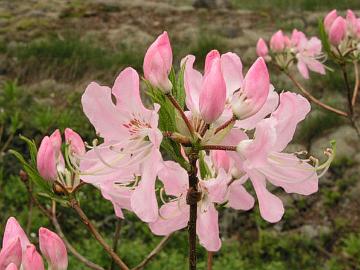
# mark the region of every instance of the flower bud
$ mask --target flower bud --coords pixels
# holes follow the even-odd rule
[[[217,50],[213,50],[209,52],[206,57],[205,62],[204,72],[204,76],[210,72],[212,66],[214,61],[218,59],[220,59],[220,54]]]
[[[269,93],[270,86],[270,82],[268,70],[266,65],[264,59],[260,57],[255,62],[250,68],[245,77],[242,88],[234,94],[231,104],[234,115],[239,119],[245,119],[253,115],[261,109],[265,102]]]
[[[345,19],[339,16],[333,23],[330,29],[329,34],[329,40],[332,45],[337,46],[338,46],[345,37],[346,33],[346,23]]]
[[[54,145],[50,138],[51,137],[45,136],[42,141],[39,148],[37,155],[37,169],[39,173],[45,180],[54,181],[57,176],[56,158],[55,155]]]
[[[159,88],[165,93],[169,93],[172,88],[172,84],[168,78],[172,65],[172,50],[167,32],[163,32],[148,49],[145,55],[143,66],[144,73],[144,77],[154,86]]]
[[[6,268],[5,270],[18,270],[18,266],[17,268],[16,264],[12,263],[10,263]]]
[[[284,50],[285,46],[285,38],[282,31],[280,30],[279,29],[271,38],[270,43],[270,47],[272,51],[277,52],[281,52]]]
[[[331,27],[333,23],[336,19],[338,17],[336,9],[333,10],[327,14],[324,20],[324,27],[326,32],[329,32]]]
[[[65,131],[65,140],[67,144],[69,144],[71,152],[76,154],[79,155],[85,154],[85,146],[83,141],[79,134],[75,132],[71,129],[70,128],[66,128]]]
[[[260,57],[264,57],[268,55],[268,48],[266,42],[261,38],[260,38],[257,43],[256,50],[257,55]]]
[[[23,259],[22,264],[24,270],[45,270],[42,258],[38,252],[37,251],[34,245],[30,244],[31,245],[28,245]]]
[[[68,260],[67,251],[64,243],[58,235],[51,231],[45,228],[39,228],[39,239],[40,249],[42,253],[48,262],[52,270],[66,270],[68,265]]]
[[[20,268],[21,263],[22,259],[22,252],[21,243],[19,238],[15,239],[13,239],[7,246],[2,248],[0,254],[0,269],[5,269],[9,264],[13,263],[16,267]]]
[[[14,217],[10,217],[7,221],[4,232],[3,236],[3,240],[2,247],[4,248],[8,246],[14,240],[19,239],[22,247],[23,247],[23,251],[25,251],[27,245],[31,244],[30,243],[24,231],[18,222]]]
[[[202,88],[199,99],[199,103],[200,113],[204,121],[209,124],[215,121],[222,113],[224,111],[226,98],[226,85],[222,74],[220,58],[216,58],[218,59],[213,60],[208,72],[204,77],[202,85]]]

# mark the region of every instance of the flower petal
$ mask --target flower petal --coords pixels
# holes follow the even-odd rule
[[[159,170],[158,175],[159,179],[161,180],[164,185],[165,190],[166,194],[173,196],[179,196],[186,193],[188,186],[188,175],[185,169],[181,167],[178,163],[171,161],[165,161],[163,164],[162,168]]]
[[[219,235],[218,217],[218,213],[213,204],[210,204],[206,211],[202,212],[198,211],[196,231],[199,238],[200,244],[205,247],[208,251],[212,251],[214,252],[219,250],[221,246],[221,241]]]
[[[226,53],[221,55],[221,66],[223,75],[226,85],[227,98],[230,98],[233,93],[237,90],[241,88],[243,80],[242,67],[242,63],[239,56],[237,54],[230,52]]]
[[[236,180],[229,186],[228,201],[228,206],[229,206],[234,209],[239,210],[244,210],[246,211],[252,209],[255,201],[251,194],[246,191],[241,180]]]

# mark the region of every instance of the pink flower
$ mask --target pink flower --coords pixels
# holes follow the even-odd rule
[[[259,57],[264,57],[268,55],[268,48],[266,42],[261,38],[260,38],[257,43],[256,48],[256,52]]]
[[[337,17],[331,26],[329,32],[329,40],[332,45],[337,46],[338,46],[345,37],[346,35],[346,29],[347,27],[345,19],[340,16],[338,17]]]
[[[172,84],[168,78],[172,65],[172,51],[169,39],[167,32],[163,32],[148,49],[145,55],[143,67],[144,73],[145,78],[154,86],[159,88],[166,93],[170,92],[172,88]]]
[[[68,262],[67,251],[64,243],[60,237],[56,234],[49,230],[45,228],[39,228],[39,241],[40,249],[42,253],[48,262],[48,263],[52,270],[66,270],[68,266]]]
[[[4,248],[10,244],[12,242],[17,239],[19,239],[22,247],[23,247],[23,251],[25,251],[27,246],[31,243],[30,242],[27,237],[24,231],[18,222],[14,217],[10,217],[7,221],[4,232],[3,237],[3,243],[2,247]]]
[[[8,242],[7,241],[5,246],[3,243],[3,246],[0,252],[0,269],[6,269],[8,265],[13,264],[18,268],[20,268],[22,259],[22,250],[21,243],[19,238],[15,238]]]
[[[218,212],[213,204],[223,202],[226,191],[227,183],[229,180],[225,172],[221,170],[216,178],[205,180],[200,180],[199,185],[199,189],[202,193],[202,198],[198,205],[197,225],[196,229],[200,244],[210,251],[216,251],[220,249],[221,245],[221,241],[219,237],[218,216]],[[159,217],[156,221],[149,224],[151,231],[157,235],[167,235],[175,231],[186,227],[189,220],[189,205],[186,204],[186,195],[188,184],[188,177],[186,171],[180,167],[176,168],[180,171],[176,174],[163,176],[163,180],[165,184],[165,190],[168,195],[176,196],[177,199],[164,204],[159,211]],[[174,181],[173,175],[181,176]],[[173,182],[177,182],[176,186],[174,186]]]
[[[39,270],[43,270],[45,269],[41,255],[37,252],[35,246],[31,244],[27,246],[26,251],[24,255],[23,261],[22,265],[24,270],[30,270],[34,269]],[[55,270],[55,268],[50,268],[53,269]],[[65,269],[67,268],[62,268]]]
[[[297,46],[298,50],[296,57],[298,61],[297,63],[297,67],[300,73],[305,79],[309,79],[309,74],[308,69],[320,74],[325,75],[325,68],[323,64],[317,59],[321,57],[322,43],[317,37],[313,37],[308,40],[301,37]]]
[[[358,29],[358,22],[356,16],[352,10],[347,10],[346,21],[348,34],[351,36],[356,38]]]
[[[249,117],[255,114],[262,108],[266,101],[268,96],[270,86],[270,82],[269,75],[265,62],[263,58],[258,58],[255,62],[250,68],[245,77],[241,88],[233,96],[231,102],[232,110],[234,114],[239,119],[244,119]]]
[[[324,20],[324,27],[327,33],[328,31],[329,33],[331,26],[337,17],[338,17],[336,9],[333,10],[327,14]]]
[[[100,145],[94,145],[93,149],[85,154],[80,163],[81,179],[86,182],[93,184],[101,189],[101,185],[121,179],[128,179],[127,183],[139,183],[131,194],[131,208],[144,222],[150,222],[157,219],[158,213],[158,206],[155,191],[155,183],[158,170],[157,164],[160,164],[162,159],[159,149],[162,138],[162,134],[158,128],[158,114],[159,106],[155,104],[155,110],[145,108],[140,98],[139,85],[139,78],[137,72],[131,68],[126,68],[118,76],[112,89],[93,82],[87,88],[82,97],[83,110],[98,133],[104,139],[104,143]],[[116,100],[116,105],[112,100],[112,94]],[[142,175],[140,183],[138,177]]]
[[[303,161],[293,154],[281,153],[291,140],[294,134],[297,125],[306,115],[310,110],[310,104],[306,99],[296,94],[287,92],[280,95],[280,104],[277,110],[272,113],[271,117],[260,122],[256,128],[255,139],[241,141],[238,146],[238,152],[244,161],[243,166],[244,171],[253,184],[259,202],[260,212],[263,218],[270,222],[276,222],[280,220],[284,212],[283,204],[279,198],[269,192],[266,188],[266,179],[274,185],[282,187],[286,192],[290,193],[294,192],[299,194],[306,195],[312,194],[318,190],[318,178],[314,167]]]
[[[284,49],[286,44],[285,43],[285,37],[282,31],[280,30],[279,30],[271,37],[270,42],[270,47],[272,51],[277,52],[282,52]]]

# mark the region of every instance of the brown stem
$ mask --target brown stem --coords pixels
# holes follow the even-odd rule
[[[207,253],[207,270],[212,270],[213,260],[213,252],[209,251]]]
[[[188,231],[189,253],[189,270],[196,270],[196,263],[197,259],[196,252],[196,232],[197,210],[197,203],[200,197],[198,190],[198,186],[197,169],[196,164],[198,157],[198,153],[194,152],[191,152],[188,157],[189,157],[189,161],[191,166],[191,170],[189,174],[189,188],[186,199],[187,203],[190,207],[190,215],[188,225]]]
[[[73,255],[76,258],[85,265],[89,267],[90,269],[99,270],[105,270],[105,269],[98,265],[92,262],[83,256],[79,253],[77,251],[69,242],[65,236],[58,221],[56,217],[55,209],[56,209],[53,205],[52,210],[53,211],[50,211],[43,206],[32,193],[32,189],[29,186],[28,180],[28,176],[24,171],[20,171],[20,177],[24,183],[28,191],[30,198],[33,202],[45,216],[47,216],[52,223],[57,233],[62,239],[68,251],[70,251]]]
[[[98,231],[88,218],[81,208],[77,201],[73,198],[71,199],[70,200],[70,206],[76,211],[80,218],[82,222],[86,225],[88,229],[92,234],[95,238],[101,245],[104,249],[111,257],[118,266],[123,270],[129,270],[128,266],[124,263],[121,259],[112,249],[106,242]]]
[[[355,106],[358,93],[360,84],[359,71],[359,70],[357,62],[354,62],[355,81],[355,84],[352,98],[351,103],[351,104],[353,107]]]
[[[237,119],[235,115],[233,115],[232,118],[227,121],[216,129],[214,134],[216,134],[222,130],[226,128],[230,125],[234,123],[236,120]]]
[[[188,118],[186,116],[183,110],[174,97],[170,94],[166,94],[167,97],[180,114],[188,129],[193,136],[194,132],[194,129]]]
[[[233,151],[237,151],[236,146],[217,145],[203,145],[205,146],[201,146],[201,150],[216,150]]]
[[[116,223],[115,231],[114,236],[112,249],[116,254],[117,252],[118,246],[120,235],[121,230],[121,226],[122,220],[119,218]],[[114,270],[115,268],[115,263],[113,259],[112,260],[110,267],[110,270]]]
[[[325,109],[340,115],[343,116],[347,117],[348,115],[347,113],[343,111],[332,107],[332,106],[325,104],[310,94],[290,73],[283,71],[290,79],[299,90],[311,101],[321,107]]]
[[[142,269],[158,254],[166,244],[171,236],[171,234],[165,236],[159,243],[147,256],[142,262],[133,268],[131,269],[134,270],[138,270]]]

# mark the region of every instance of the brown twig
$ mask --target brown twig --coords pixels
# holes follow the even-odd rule
[[[359,70],[357,62],[354,62],[355,81],[355,84],[352,98],[351,103],[351,104],[353,107],[355,106],[358,93],[360,84],[359,71]]]
[[[199,196],[198,188],[197,167],[196,165],[198,157],[198,153],[194,152],[191,152],[188,157],[190,162],[191,168],[189,175],[189,188],[186,200],[188,205],[190,206],[190,215],[188,225],[188,231],[189,253],[189,270],[196,270],[196,264],[197,260],[196,251],[196,232],[197,210],[197,204]]]
[[[116,223],[115,231],[114,236],[112,250],[116,253],[117,253],[118,245],[120,237],[121,227],[122,219],[118,218],[117,222]],[[110,270],[114,270],[115,268],[115,263],[113,259],[112,260],[110,267]]]
[[[195,134],[194,133],[194,129],[188,118],[186,116],[183,110],[174,97],[170,94],[166,94],[167,97],[180,114],[180,115],[184,121],[187,127],[190,132],[191,135]]]
[[[233,151],[237,151],[236,146],[217,145],[203,145],[205,146],[201,146],[201,150],[216,150]]]
[[[142,262],[133,268],[131,269],[134,270],[140,270],[144,268],[155,256],[159,253],[166,244],[171,236],[173,236],[170,234],[166,236],[159,242],[159,243],[147,256]]]
[[[97,230],[90,220],[88,218],[81,208],[77,201],[73,198],[69,201],[70,205],[76,212],[79,216],[82,222],[86,225],[88,229],[91,233],[104,249],[111,257],[118,266],[123,270],[129,270],[128,266],[124,263],[121,259],[112,249],[106,242],[99,232]]]
[[[76,258],[85,265],[89,267],[90,269],[99,270],[105,270],[105,269],[98,265],[92,262],[83,256],[79,253],[77,251],[69,242],[65,236],[58,221],[56,217],[55,209],[56,209],[53,205],[52,210],[53,211],[50,211],[43,206],[32,193],[32,189],[29,186],[28,180],[28,176],[24,171],[20,171],[20,177],[21,179],[24,183],[26,187],[31,200],[33,201],[34,205],[36,205],[43,214],[49,218],[58,234],[62,239],[68,251],[70,251],[73,255]]]
[[[321,107],[325,109],[335,113],[342,116],[348,117],[348,114],[345,112],[341,110],[334,108],[333,107],[322,102],[313,96],[292,76],[289,72],[283,71],[289,78],[300,91],[311,101]]]
[[[210,251],[208,251],[207,254],[207,270],[212,270],[213,260],[213,255],[214,253]]]
[[[232,118],[227,121],[216,129],[214,134],[216,134],[222,130],[226,128],[230,125],[234,123],[236,120],[237,119],[235,115],[233,115]]]

